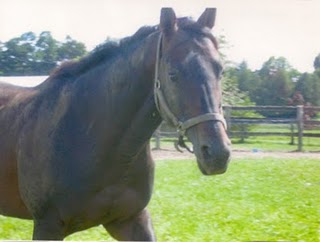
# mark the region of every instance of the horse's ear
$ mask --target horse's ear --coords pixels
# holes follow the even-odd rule
[[[203,13],[199,18],[197,22],[199,24],[204,27],[207,27],[211,29],[214,27],[216,15],[216,8],[206,8],[206,9]]]
[[[163,8],[161,9],[160,24],[160,28],[164,35],[168,37],[177,30],[177,21],[175,13],[173,9],[171,8]]]

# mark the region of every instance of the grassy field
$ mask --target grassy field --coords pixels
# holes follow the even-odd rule
[[[250,150],[257,149],[261,151],[268,152],[278,151],[285,152],[290,152],[297,151],[297,139],[294,145],[290,144],[290,137],[270,137],[250,137],[244,140],[246,141],[241,143],[239,138],[232,138],[232,145],[234,150]],[[320,152],[320,138],[305,137],[303,140],[303,152]]]
[[[195,163],[190,160],[166,160],[157,162],[155,190],[149,208],[152,214],[156,233],[159,241],[257,241],[306,241],[311,242],[320,241],[320,159],[286,159],[278,160],[274,158],[252,159],[234,159],[225,175],[206,177],[201,175]],[[32,222],[9,218],[0,216],[0,240],[13,239],[27,240],[31,238],[32,230]],[[68,237],[67,240],[112,240],[100,226],[86,231],[77,233]]]
[[[292,152],[297,151],[297,143],[296,139],[294,145],[290,144],[290,137],[274,137],[251,137],[247,138],[244,142],[241,142],[240,138],[232,138],[232,146],[233,150],[240,150],[249,151],[256,150],[264,152]],[[320,138],[315,138],[305,137],[304,140],[303,152],[320,152]],[[161,149],[168,149],[166,148],[172,149],[174,146],[173,141],[178,139],[170,138],[162,138],[161,141]],[[153,148],[155,147],[155,143],[156,142],[152,141],[151,146]],[[187,142],[191,148],[192,147],[191,143]]]

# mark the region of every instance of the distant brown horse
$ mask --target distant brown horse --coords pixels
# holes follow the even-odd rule
[[[221,80],[222,67],[219,57],[216,40],[211,33],[215,18],[215,9],[207,9],[196,22],[187,18],[177,19],[172,8],[164,8],[161,12],[160,25],[152,27],[143,27],[135,34],[118,42],[110,42],[98,47],[89,55],[78,61],[66,63],[59,68],[43,83],[33,88],[26,88],[5,84],[0,84],[0,213],[4,215],[34,220],[33,240],[61,240],[72,233],[102,224],[111,235],[118,240],[155,240],[151,219],[146,208],[152,194],[154,175],[154,163],[150,155],[149,140],[155,130],[163,119],[175,126],[181,134],[186,135],[193,144],[199,168],[206,175],[225,173],[230,155],[230,143],[225,130],[225,122],[221,112]]]

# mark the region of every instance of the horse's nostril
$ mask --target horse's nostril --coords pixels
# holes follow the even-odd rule
[[[207,145],[203,145],[201,148],[202,153],[204,158],[207,159],[205,158],[210,158],[211,154],[210,149]]]
[[[204,159],[224,160],[228,159],[228,158],[230,155],[230,149],[229,151],[228,147],[212,147],[208,145],[202,145],[201,148],[201,152]]]

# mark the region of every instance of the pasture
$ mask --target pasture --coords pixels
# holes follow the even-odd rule
[[[305,155],[291,158],[263,157],[258,153],[253,157],[234,157],[228,171],[225,175],[207,177],[200,174],[195,162],[191,159],[177,160],[158,160],[156,169],[155,190],[149,208],[151,212],[158,241],[308,241],[312,242],[320,240],[320,180],[319,176],[320,166],[320,158],[309,157]],[[0,216],[0,240],[31,240],[32,228],[32,222]],[[112,240],[101,226],[86,231],[77,233],[68,237],[67,240]]]

